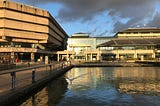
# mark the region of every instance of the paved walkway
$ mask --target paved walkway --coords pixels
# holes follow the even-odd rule
[[[33,83],[32,82],[32,73],[33,69],[32,69],[33,67],[45,65],[46,64],[33,64],[29,66],[25,66],[21,65],[21,66],[17,68],[16,66],[14,69],[5,70],[1,70],[0,73],[0,74],[8,72],[10,72],[14,71],[18,69],[19,70],[24,69],[25,71],[16,72],[16,87],[21,87],[25,85]],[[12,87],[12,78],[11,73],[6,74],[0,75],[0,93],[11,89]],[[44,66],[46,67],[41,67],[36,69],[35,76],[35,80],[38,80],[44,78],[42,77],[47,77],[50,73],[50,66]],[[55,62],[54,64],[53,62],[52,71],[59,69],[61,66],[59,65],[62,65],[58,62]],[[26,68],[30,68],[28,69],[26,71]]]

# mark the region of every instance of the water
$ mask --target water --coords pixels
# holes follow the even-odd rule
[[[100,67],[96,68],[74,68],[72,69],[63,76],[52,82],[40,91],[26,100],[22,102],[23,101],[20,102],[21,106],[76,106],[159,106],[160,102],[160,68],[156,67]]]

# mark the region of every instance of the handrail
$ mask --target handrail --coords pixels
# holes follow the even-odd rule
[[[31,78],[30,76],[31,82],[31,83],[35,83],[36,81],[37,74],[36,74],[38,70],[37,69],[42,67],[42,71],[45,70],[47,70],[43,73],[47,73],[48,71],[52,72],[50,71],[54,71],[54,69],[56,70],[60,68],[64,68],[66,66],[70,66],[71,64],[71,62],[67,61],[63,62],[65,61],[61,62],[60,62],[42,65],[35,66],[25,67],[27,68],[12,69],[8,70],[0,71],[0,75],[7,75],[9,74],[11,78],[11,89],[13,89],[17,87],[16,84],[17,86],[17,79],[18,81],[17,76],[16,72],[17,73],[23,72],[25,71],[31,73]],[[58,65],[58,67],[53,67],[54,65]],[[6,84],[7,83],[1,85],[2,86]],[[10,82],[6,82],[8,83]],[[44,69],[45,68],[47,69]]]
[[[12,72],[16,72],[25,71],[31,69],[40,68],[41,67],[50,66],[52,64],[47,64],[49,65],[44,65],[34,66],[23,68],[16,69],[12,69],[8,70],[0,71],[0,75],[7,74]]]
[[[0,75],[7,74],[13,72],[17,72],[24,71],[37,68],[49,66],[54,65],[56,64],[52,63],[50,64],[44,64],[46,65],[42,64],[44,65],[32,66],[24,68],[14,69],[7,70],[1,71],[0,70]],[[64,62],[61,62],[58,64],[63,63],[64,65]]]

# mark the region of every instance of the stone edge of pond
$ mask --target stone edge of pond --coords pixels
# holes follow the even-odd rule
[[[0,94],[0,106],[7,106],[17,102],[22,98],[25,98],[26,96],[31,94],[41,88],[45,87],[46,84],[62,75],[75,66],[72,65],[67,67],[66,67],[62,69],[56,71],[48,77],[42,79],[37,81],[37,82],[34,83],[20,88],[14,89],[4,93]]]
[[[87,63],[77,64],[73,66],[76,67],[156,67],[154,66],[160,67],[160,62],[131,62],[133,63],[129,62],[98,62],[100,63],[94,62],[90,62],[92,63]]]

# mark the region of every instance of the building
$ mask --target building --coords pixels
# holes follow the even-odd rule
[[[59,51],[67,49],[66,48],[68,35],[66,33],[56,21],[50,14],[48,11],[31,6],[14,2],[13,2],[6,0],[0,0],[0,61],[3,62],[15,62],[16,59],[20,60],[33,61],[42,61],[46,60],[46,62],[48,61],[48,57],[50,57],[50,59],[56,59],[56,51]]]
[[[97,48],[99,48],[101,52],[101,57],[102,55],[103,60],[124,60],[128,61],[133,60],[159,60],[160,58],[160,29],[158,28],[128,28],[130,29],[119,31],[114,37],[114,39],[113,39],[108,42],[103,43],[97,46]]]
[[[100,60],[101,56],[100,58],[100,53],[99,49],[95,48],[98,47],[96,46],[102,43],[106,42],[112,39],[112,37],[90,37],[89,34],[83,33],[76,33],[74,34],[70,37],[68,38],[67,45],[68,43],[67,47],[67,51],[59,51],[58,54],[58,61],[63,59],[66,58],[66,60],[70,60],[83,61],[93,61]]]

